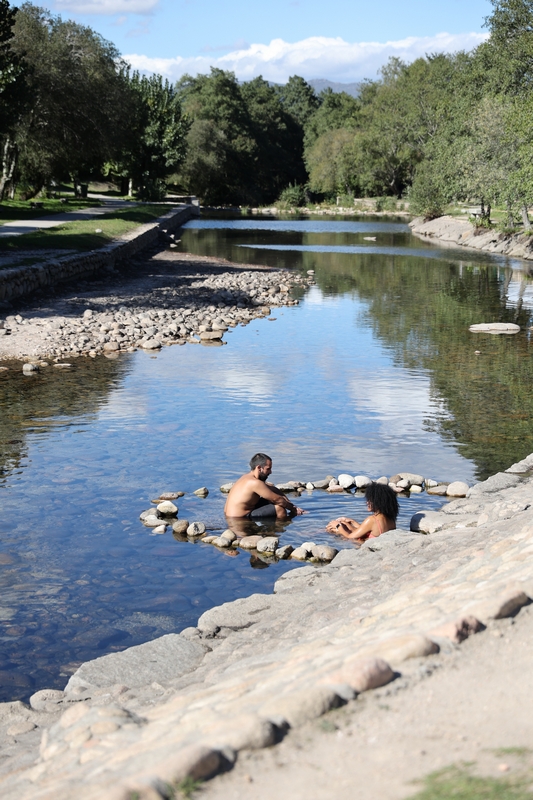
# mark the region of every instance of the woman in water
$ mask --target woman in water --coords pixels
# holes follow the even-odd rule
[[[395,529],[399,508],[396,494],[388,485],[373,483],[366,490],[365,495],[367,507],[370,515],[361,523],[346,517],[340,517],[330,522],[326,528],[328,532],[341,535],[347,538],[362,541],[369,538],[376,538],[384,533]]]

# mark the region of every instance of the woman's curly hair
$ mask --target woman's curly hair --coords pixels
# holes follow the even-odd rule
[[[381,513],[389,519],[396,521],[399,511],[399,506],[396,493],[387,485],[374,482],[366,488],[365,497],[371,508],[374,513]]]

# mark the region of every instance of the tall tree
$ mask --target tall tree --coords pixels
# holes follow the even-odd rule
[[[132,105],[128,134],[124,141],[120,156],[108,166],[108,170],[123,177],[130,177],[137,188],[141,199],[161,200],[166,193],[166,179],[178,169],[184,159],[186,151],[186,137],[189,127],[188,119],[182,114],[181,103],[176,88],[159,75],[141,76],[138,72],[134,72],[129,81],[132,99]]]
[[[31,96],[31,107],[22,110],[15,124],[13,134],[19,157],[17,169],[20,179],[37,191],[53,178],[62,179],[69,176],[79,179],[87,175],[116,153],[128,127],[128,91],[125,65],[115,47],[89,28],[52,15],[47,11],[26,2],[19,8],[15,21],[12,50],[25,66],[28,89]]]

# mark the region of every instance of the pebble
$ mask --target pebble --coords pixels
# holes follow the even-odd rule
[[[279,537],[268,536],[267,537],[261,538],[256,547],[258,553],[267,554],[275,554],[279,541]]]
[[[166,516],[176,516],[178,512],[178,507],[170,501],[166,500],[157,505],[157,510],[161,515]]]
[[[172,529],[174,533],[179,534],[185,534],[188,529],[190,524],[188,520],[176,520],[172,525]]]
[[[257,545],[261,541],[262,537],[257,535],[251,535],[240,538],[237,543],[239,547],[243,549],[248,550],[256,549]]]
[[[426,490],[428,494],[433,495],[444,496],[447,494],[448,484],[437,484],[436,486],[430,487]]]
[[[25,363],[24,365],[23,363],[22,371],[26,374],[31,374],[36,373],[39,371],[39,367],[35,364],[31,363]]]
[[[205,524],[201,522],[195,521],[189,525],[186,531],[188,537],[195,537],[200,536],[205,533],[206,529]]]
[[[460,497],[458,498],[466,497],[467,493],[470,488],[467,483],[459,481],[454,481],[447,486],[446,495],[452,497]]]

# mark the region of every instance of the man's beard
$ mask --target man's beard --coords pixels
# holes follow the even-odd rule
[[[259,476],[258,476],[261,481],[266,482],[268,476],[266,475],[262,475],[264,474],[260,472]]]

